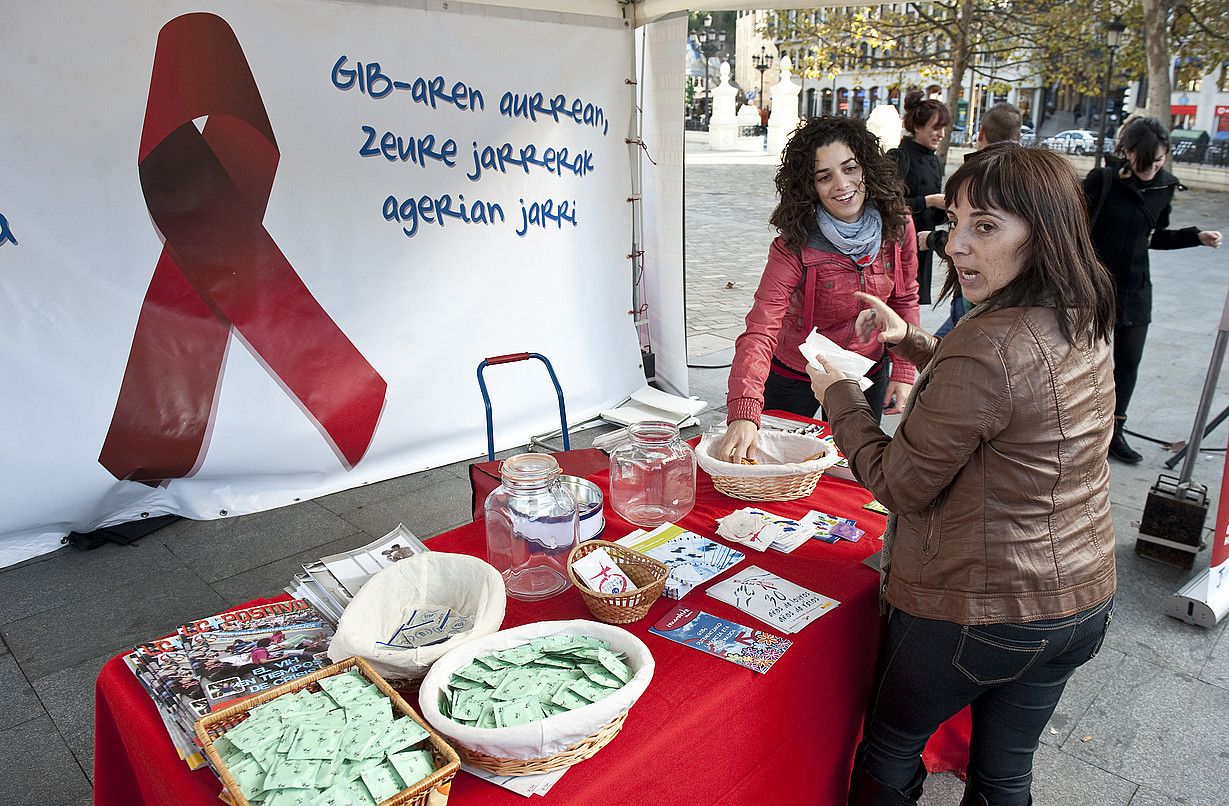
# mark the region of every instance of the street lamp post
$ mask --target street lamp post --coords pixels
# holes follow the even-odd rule
[[[1101,103],[1100,122],[1094,162],[1094,166],[1099,169],[1102,165],[1107,118],[1108,114],[1107,109],[1113,70],[1115,52],[1125,27],[1119,16],[1115,16],[1113,20],[1105,25],[1106,44],[1108,49],[1108,59]]]
[[[766,53],[766,46],[761,46],[761,51],[759,55],[752,55],[753,66],[760,73],[759,103],[759,107],[762,111],[764,107],[763,101],[764,83],[764,74],[770,66],[774,56]]]
[[[709,61],[711,57],[723,51],[725,46],[726,36],[725,31],[714,31],[712,27],[713,19],[711,13],[703,19],[703,26],[700,30],[692,31],[692,35],[696,37],[704,61],[705,113],[705,126],[712,113],[712,104],[710,90],[710,78]]]

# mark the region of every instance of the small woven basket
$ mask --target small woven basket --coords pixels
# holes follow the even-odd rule
[[[720,492],[731,497],[748,501],[787,501],[805,497],[811,494],[823,473],[823,469],[805,473],[773,477],[748,477],[712,476],[713,486]]]
[[[548,757],[528,760],[500,758],[469,749],[458,743],[457,752],[465,763],[499,775],[516,776],[539,774],[570,766],[593,756],[619,733],[627,715],[625,711],[592,735]]]
[[[230,802],[238,806],[251,806],[214,746],[213,741],[245,720],[252,709],[282,695],[306,689],[313,692],[320,692],[319,680],[355,669],[391,700],[395,711],[410,717],[428,732],[431,753],[437,767],[435,773],[381,802],[381,806],[426,806],[430,793],[451,781],[459,769],[460,761],[456,751],[412,709],[404,699],[362,658],[351,657],[301,678],[268,690],[215,713],[204,716],[196,722],[195,731],[198,740],[224,786]]]
[[[573,584],[579,591],[586,605],[595,618],[608,624],[628,624],[644,618],[651,606],[660,597],[670,570],[664,563],[621,545],[601,540],[592,540],[580,544],[573,549],[568,557],[568,574]],[[574,562],[599,548],[604,549],[614,562],[629,578],[636,587],[621,593],[603,593],[593,590],[578,578],[573,568]]]

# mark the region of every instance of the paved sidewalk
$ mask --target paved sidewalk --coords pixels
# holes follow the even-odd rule
[[[263,513],[209,522],[181,521],[127,547],[109,545],[88,554],[65,549],[0,571],[0,803],[89,804],[93,766],[93,683],[102,664],[118,651],[230,605],[279,591],[303,562],[365,543],[403,522],[418,535],[427,538],[470,519],[466,461]],[[1162,605],[1188,574],[1135,558],[1134,531],[1147,491],[1168,453],[1157,447],[1138,442],[1147,459],[1137,468],[1113,466],[1114,514],[1119,545],[1120,595],[1113,627],[1101,655],[1076,675],[1047,732],[1037,758],[1036,803],[1078,806],[1221,806],[1229,786],[1229,644],[1223,623],[1209,632],[1164,617]],[[692,364],[727,363],[768,252],[774,162],[760,155],[736,155],[737,161],[699,153],[688,157],[686,218],[688,334]],[[1201,249],[1154,254],[1156,314],[1132,417],[1132,426],[1170,441],[1187,438],[1229,279],[1228,253]],[[1226,197],[1196,190],[1179,197],[1173,223],[1229,228]],[[716,407],[700,416],[702,425],[722,421],[727,369],[693,369],[692,388]],[[935,776],[927,785],[927,806],[958,803],[961,784],[950,776]],[[1194,477],[1218,492],[1222,455],[1205,454]],[[932,328],[944,319],[944,310],[927,309],[922,322]],[[1227,379],[1214,400],[1214,412],[1229,403]],[[1211,436],[1210,445],[1225,445],[1228,425]],[[597,431],[584,431],[573,442],[584,447]]]

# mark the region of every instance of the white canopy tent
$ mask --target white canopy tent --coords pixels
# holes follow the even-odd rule
[[[482,414],[472,370],[481,357],[529,350],[547,353],[559,369],[573,423],[615,403],[643,381],[638,343],[646,333],[663,387],[687,391],[683,296],[683,63],[688,5],[660,0],[342,0],[199,0],[188,13],[174,0],[127,0],[123,14],[69,0],[14,6],[0,31],[0,46],[15,66],[1,77],[0,145],[9,159],[0,211],[8,239],[0,240],[1,365],[12,385],[0,403],[8,461],[0,474],[0,567],[55,548],[63,535],[164,513],[212,519],[262,510],[474,456],[483,448]],[[550,387],[536,363],[500,366],[495,386],[497,447],[512,446],[552,427]],[[786,4],[694,2],[700,11]],[[210,216],[181,216],[188,200]]]

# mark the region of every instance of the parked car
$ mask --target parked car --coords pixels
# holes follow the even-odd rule
[[[1021,126],[1021,136],[1020,143],[1024,146],[1033,146],[1036,142],[1036,135],[1034,129],[1026,124]]]
[[[1041,141],[1040,145],[1044,148],[1065,153],[1079,155],[1092,154],[1096,153],[1097,133],[1087,130],[1065,130]],[[1114,150],[1112,138],[1106,135],[1103,152],[1110,153]]]

